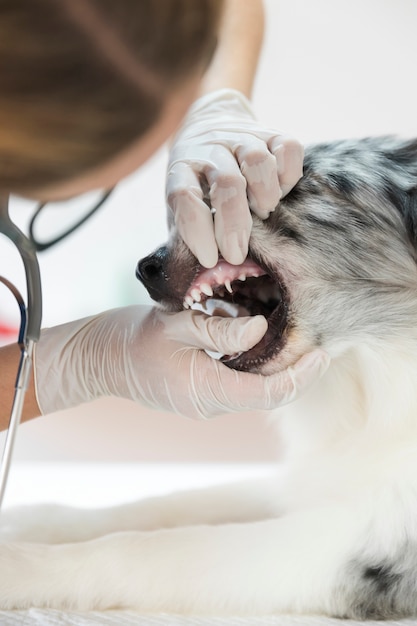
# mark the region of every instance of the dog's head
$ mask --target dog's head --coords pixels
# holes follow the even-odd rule
[[[172,312],[197,304],[211,314],[248,315],[262,314],[268,319],[268,331],[259,344],[244,354],[224,356],[224,361],[232,368],[269,374],[286,367],[312,348],[321,346],[334,356],[359,343],[384,342],[417,334],[417,225],[417,141],[406,142],[392,138],[373,138],[356,141],[350,140],[313,146],[306,150],[304,177],[265,222],[254,218],[248,258],[242,266],[232,266],[221,259],[214,269],[203,269],[173,229],[167,244],[139,262],[136,274],[154,299]]]

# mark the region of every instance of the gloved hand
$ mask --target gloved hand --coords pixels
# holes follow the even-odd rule
[[[250,318],[236,318],[209,317],[198,311],[186,311],[178,313],[166,313],[156,308],[141,306],[132,306],[108,311],[96,316],[44,330],[35,350],[35,382],[38,404],[43,414],[70,407],[103,396],[113,395],[133,400],[156,409],[167,410],[193,418],[206,418],[232,411],[273,408],[292,400],[299,394],[327,368],[328,356],[320,350],[304,357],[293,367],[282,373],[269,377],[233,371],[220,362],[209,357],[202,348],[229,354],[248,349],[257,343],[266,331],[266,320],[261,316]]]
[[[256,121],[249,102],[242,93],[230,89],[224,89],[209,94],[196,101],[189,111],[182,126],[174,138],[169,157],[166,189],[167,203],[182,238],[203,266],[212,267],[216,264],[219,250],[224,258],[232,264],[240,264],[246,259],[252,223],[249,207],[260,219],[265,219],[277,206],[281,197],[287,194],[302,176],[303,158],[303,148],[296,140],[273,130],[265,128]],[[215,211],[213,224],[213,216],[203,198],[207,198]]]

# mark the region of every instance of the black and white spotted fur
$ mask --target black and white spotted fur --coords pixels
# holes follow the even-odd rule
[[[279,472],[265,484],[251,483],[159,498],[100,512],[47,509],[10,513],[4,519],[1,560],[0,608],[39,606],[103,609],[113,607],[135,607],[142,611],[224,615],[255,615],[281,613],[323,614],[340,617],[389,619],[417,614],[417,141],[404,141],[393,138],[374,138],[315,145],[306,151],[304,177],[266,222],[255,220],[249,251],[280,280],[288,298],[288,322],[281,351],[255,368],[266,374],[280,370],[317,345],[323,347],[332,358],[328,372],[300,399],[273,414],[286,450]],[[174,308],[192,279],[196,261],[175,235],[161,254],[167,272],[172,271],[171,292],[165,298]]]

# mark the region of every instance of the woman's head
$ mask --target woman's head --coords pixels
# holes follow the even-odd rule
[[[144,144],[138,165],[164,140],[180,117],[196,88],[197,81],[209,61],[214,48],[222,0],[58,0],[0,0],[0,191],[23,193],[54,186],[86,175],[117,159]],[[157,129],[161,119],[163,128]]]

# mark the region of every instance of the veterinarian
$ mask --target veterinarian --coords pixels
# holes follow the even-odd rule
[[[187,245],[206,268],[216,265],[219,251],[228,262],[238,265],[246,258],[251,227],[251,211],[264,219],[302,175],[302,147],[295,141],[263,127],[254,117],[249,101],[263,34],[263,8],[260,0],[215,0],[8,0],[0,6],[0,130],[0,194],[14,193],[43,201],[64,200],[93,189],[109,189],[140,166],[171,136],[167,183],[167,207]],[[124,397],[157,409],[168,410],[194,418],[207,418],[230,411],[273,408],[291,400],[321,374],[327,363],[321,352],[306,355],[288,371],[269,377],[233,371],[205,354],[205,349],[230,354],[247,350],[260,340],[267,327],[264,317],[231,319],[211,318],[193,310],[170,315],[152,307],[134,306],[110,311],[43,331],[35,352],[34,375],[26,395],[23,420],[110,395]],[[17,345],[8,345],[0,350],[1,427],[7,428],[19,354]],[[215,216],[203,201],[202,178],[207,181]],[[144,223],[151,220],[143,206]]]

